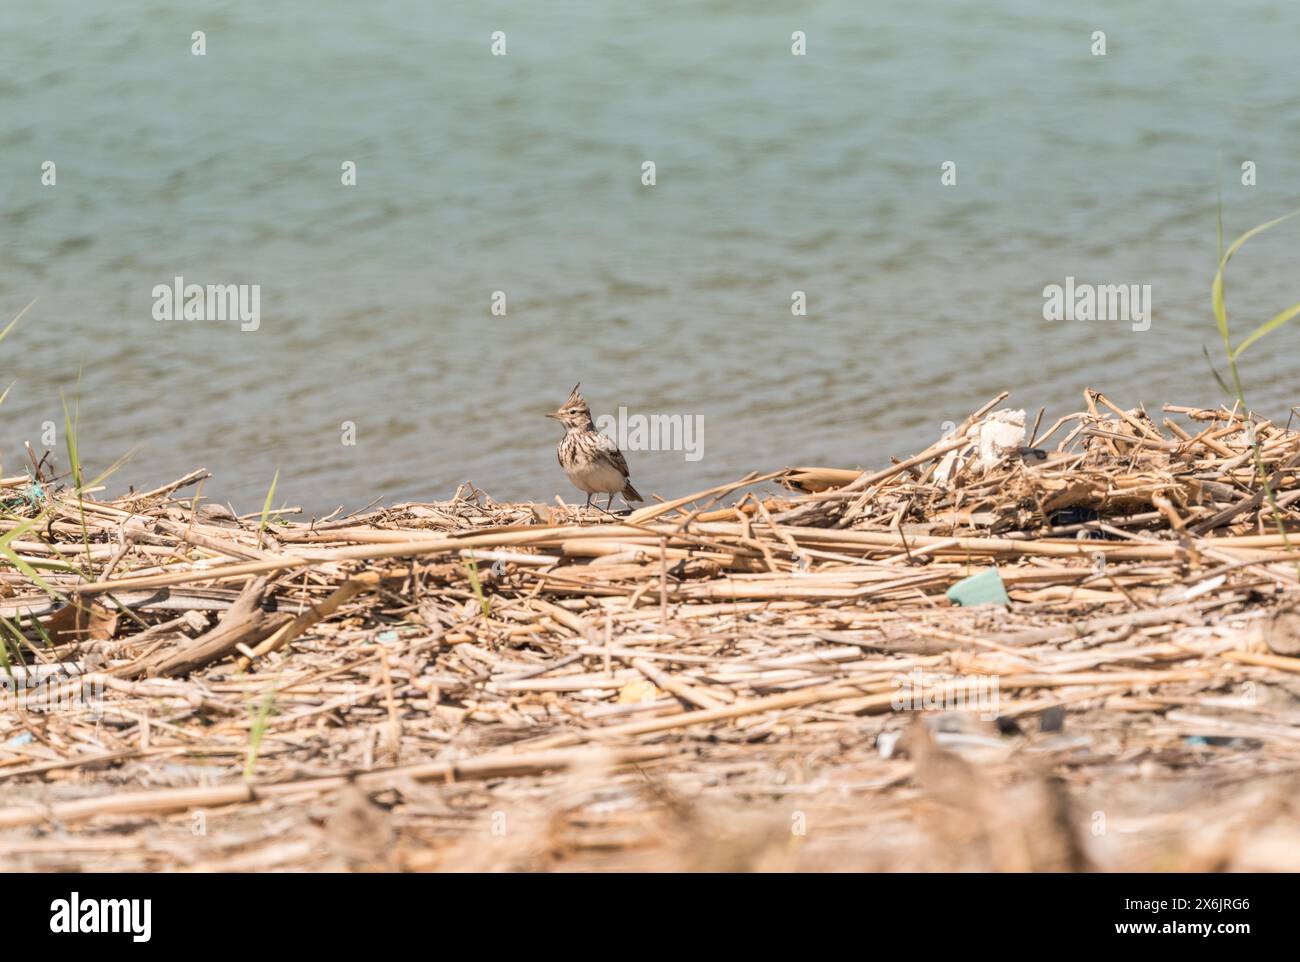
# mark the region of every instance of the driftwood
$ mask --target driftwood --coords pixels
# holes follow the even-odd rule
[[[141,662],[136,668],[138,674],[149,676],[181,676],[200,670],[207,665],[230,656],[242,646],[249,647],[258,643],[290,621],[289,614],[268,612],[263,608],[268,582],[264,576],[249,581],[235,603],[212,630],[192,640],[175,650],[161,652]]]

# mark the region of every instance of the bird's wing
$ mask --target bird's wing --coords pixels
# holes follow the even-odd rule
[[[624,478],[629,477],[629,470],[624,456],[618,447],[617,443],[604,434],[600,434],[598,443],[601,451],[620,472]]]

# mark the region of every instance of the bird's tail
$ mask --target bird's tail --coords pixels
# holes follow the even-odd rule
[[[625,501],[630,502],[635,501],[640,502],[644,500],[635,489],[629,480],[621,493]]]

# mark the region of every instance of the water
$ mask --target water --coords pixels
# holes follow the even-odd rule
[[[1021,407],[1076,411],[1085,385],[1130,403],[1216,403],[1202,345],[1218,350],[1207,293],[1215,261],[1215,180],[1221,162],[1229,235],[1300,205],[1300,72],[1294,57],[1300,6],[1280,0],[1111,2],[891,3],[659,2],[464,3],[378,0],[364,4],[80,2],[0,3],[0,323],[40,299],[0,348],[0,457],[5,475],[21,471],[22,446],[54,422],[62,465],[63,394],[80,405],[81,450],[92,474],[133,450],[108,487],[155,486],[202,465],[215,473],[204,493],[256,511],[277,468],[280,498],[315,512],[374,500],[446,498],[466,479],[501,499],[574,497],[554,460],[557,426],[542,419],[580,379],[594,410],[703,416],[704,457],[690,463],[676,452],[629,452],[636,487],[668,497],[781,464],[877,465],[915,451],[1005,387]],[[1296,222],[1253,241],[1231,267],[1228,305],[1244,330],[1300,298]],[[1071,275],[1081,282],[1152,284],[1153,328],[1135,334],[1127,321],[1045,322],[1042,289]],[[260,284],[261,329],[243,334],[237,322],[155,321],[152,288],[179,275],[196,284]],[[1252,403],[1273,414],[1298,401],[1296,326],[1261,342],[1243,365]],[[791,31],[806,31],[808,56],[790,56]],[[791,316],[791,291],[807,292],[808,317]],[[1090,55],[1092,30],[1107,31],[1107,56]],[[507,56],[489,56],[492,31],[506,31]],[[206,30],[207,56],[191,56],[191,32]],[[57,162],[57,187],[39,184],[43,161]],[[1258,186],[1241,187],[1239,165],[1257,164]],[[957,163],[957,187],[940,185],[940,164]],[[640,185],[642,161],[657,163],[657,186]],[[339,184],[345,160],[357,163],[357,187]],[[488,311],[495,290],[507,293],[506,317]],[[341,444],[344,421],[356,424],[356,446]]]

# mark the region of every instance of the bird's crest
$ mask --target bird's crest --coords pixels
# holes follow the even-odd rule
[[[562,411],[589,411],[587,403],[579,391],[580,386],[580,382],[573,387],[569,396],[560,409]]]

